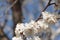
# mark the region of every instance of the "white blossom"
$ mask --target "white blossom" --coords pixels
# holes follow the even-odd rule
[[[29,27],[24,28],[24,32],[23,33],[26,37],[32,35],[33,35],[34,31],[33,28],[28,26]]]
[[[42,12],[43,16],[43,20],[44,20],[48,23],[56,23],[57,21],[56,15],[50,13],[45,11],[46,12]]]
[[[37,22],[42,29],[47,29],[48,28],[48,24],[45,23],[44,20],[40,20]]]
[[[19,23],[16,25],[15,32],[16,36],[11,39],[13,40],[23,40],[23,34],[24,24],[23,23]]]
[[[40,36],[34,36],[34,40],[40,40],[42,39],[38,37]]]
[[[12,40],[23,40],[23,38],[19,37],[13,37]]]
[[[21,33],[24,31],[24,24],[22,23],[18,23],[16,26],[15,31],[15,33],[18,37],[20,34]]]

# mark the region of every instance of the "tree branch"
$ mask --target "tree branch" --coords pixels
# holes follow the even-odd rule
[[[48,4],[47,5],[44,9],[43,12],[47,9],[48,5],[49,7],[52,0],[49,0]]]
[[[56,3],[51,3],[52,0],[49,0],[48,4],[47,5],[42,12],[44,12],[49,6],[55,4],[53,5],[57,6]],[[41,20],[42,13],[37,20],[36,20],[37,22],[40,18]]]

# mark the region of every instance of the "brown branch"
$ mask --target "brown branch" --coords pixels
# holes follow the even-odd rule
[[[54,4],[56,6],[57,6],[56,3],[51,3],[52,0],[49,0],[48,4],[47,5],[42,12],[43,12],[50,6]],[[41,15],[42,17],[42,13],[37,20],[35,21],[37,21],[42,18]]]
[[[41,19],[42,19],[42,15],[41,13],[39,17],[36,21],[36,22]]]
[[[48,4],[47,5],[44,9],[43,12],[47,9],[48,5],[49,7],[52,0],[49,0]]]

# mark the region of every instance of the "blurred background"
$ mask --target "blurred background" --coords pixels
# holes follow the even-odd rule
[[[41,13],[43,9],[44,9],[47,4],[49,0],[0,0],[0,40],[12,40],[12,37],[15,36],[14,31],[15,27],[17,23],[23,23],[21,22],[25,23],[30,21],[31,20],[37,20],[37,19]],[[57,11],[55,10],[55,6],[53,5],[49,6],[45,11],[52,12],[50,13],[55,12],[56,12],[60,14],[60,10],[57,9]],[[56,25],[56,27],[54,24],[52,28],[55,30],[58,30],[56,29],[60,28],[60,24],[59,26],[60,22],[59,20],[57,24]],[[56,39],[53,40],[59,40],[60,40],[59,37],[60,39],[60,36],[57,36]],[[56,0],[52,0],[51,3],[54,3],[55,1]],[[60,34],[59,33],[59,35],[60,35]]]

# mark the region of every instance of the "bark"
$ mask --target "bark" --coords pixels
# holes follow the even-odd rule
[[[17,23],[22,23],[23,16],[22,15],[22,10],[21,12],[22,8],[21,10],[22,1],[21,3],[20,0],[18,0],[17,1],[15,4],[14,4],[12,8],[13,15],[14,27],[14,31]],[[11,4],[15,3],[13,2],[16,1],[16,0],[9,0],[7,1]],[[14,33],[14,35],[15,35],[15,34]]]

